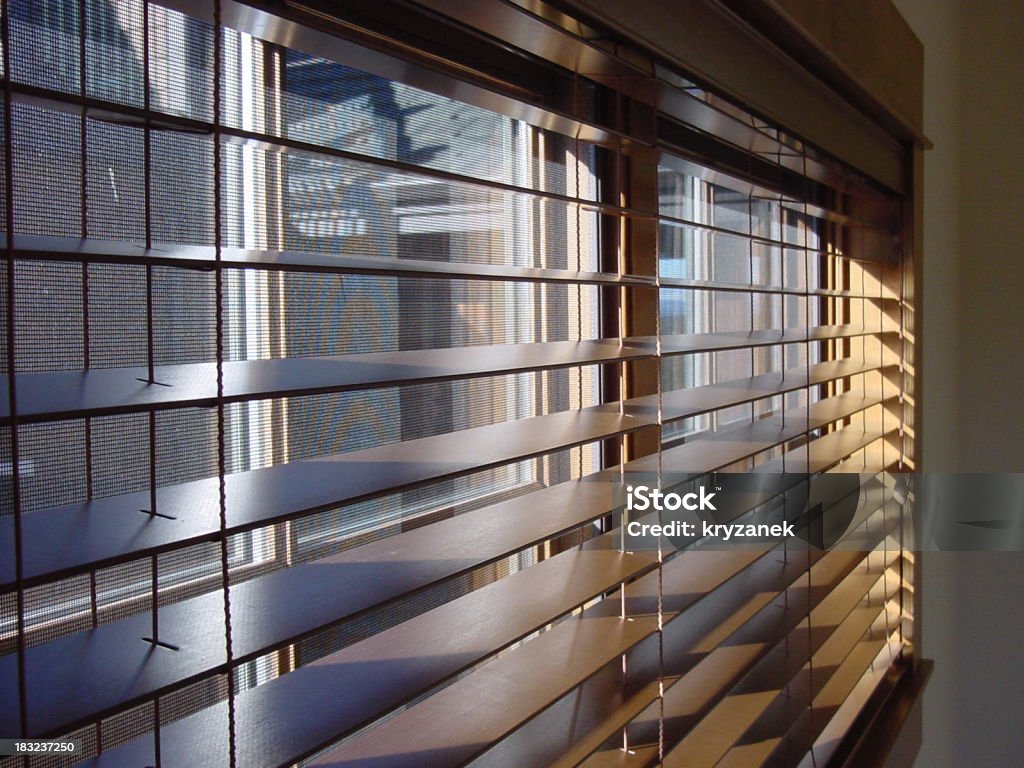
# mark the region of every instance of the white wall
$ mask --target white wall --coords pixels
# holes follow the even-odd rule
[[[925,45],[925,132],[936,145],[925,157],[924,332],[923,366],[925,431],[922,452],[927,471],[1024,471],[1024,347],[1020,335],[1024,326],[1024,161],[1021,144],[1024,139],[1024,4],[1015,0],[893,0]],[[1019,721],[1024,707],[1024,602],[1024,554],[940,553],[923,560],[922,655],[936,660],[935,673],[924,698],[924,742],[917,767],[1024,766],[1024,728]]]

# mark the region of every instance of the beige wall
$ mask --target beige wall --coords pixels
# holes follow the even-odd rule
[[[959,101],[961,118],[960,229],[961,383],[961,465],[965,470],[1024,472],[1024,221],[1024,9],[1020,0],[981,0],[961,6],[961,60]]]
[[[925,132],[936,146],[925,158],[924,358],[923,363],[925,433],[922,450],[926,470],[1024,471],[1024,346],[1019,338],[1024,322],[1024,155],[1021,151],[1024,138],[1024,4],[1014,0],[894,0],[925,46]],[[1024,765],[1024,734],[1019,713],[1024,710],[1024,666],[1019,638],[1024,636],[1024,554],[939,553],[924,558],[922,592],[923,655],[936,660],[935,673],[924,698],[924,744],[916,765],[922,768]]]

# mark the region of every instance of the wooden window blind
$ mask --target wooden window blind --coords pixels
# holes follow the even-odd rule
[[[912,557],[903,547],[901,508],[885,472],[913,466],[904,406],[912,395],[898,197],[672,71],[612,57],[579,26],[516,9],[516,16],[630,76],[628,82],[582,76],[532,50],[514,50],[518,81],[497,45],[469,23],[424,10],[418,48],[409,42],[412,24],[311,6],[272,9],[219,0],[210,6],[142,0],[4,0],[3,15],[4,378],[0,384],[0,736],[77,739],[83,749],[61,764],[97,766],[820,765],[909,648]],[[862,475],[862,510],[841,546],[623,551],[618,488],[632,475],[697,479],[728,472]],[[458,59],[467,34],[494,68]]]

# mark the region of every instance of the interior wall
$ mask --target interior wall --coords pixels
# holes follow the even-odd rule
[[[961,425],[962,465],[965,470],[987,472],[1024,472],[1024,361],[1022,337],[1024,326],[1024,269],[1021,262],[1024,249],[1024,157],[1020,151],[1024,133],[1024,4],[1016,0],[986,0],[963,5],[962,22],[960,94],[961,132],[961,304],[965,312],[961,338],[962,418]]]
[[[1024,4],[1011,0],[893,0],[925,46],[925,132],[936,146],[925,155],[923,330],[924,434],[921,457],[928,471],[1024,472],[1024,361],[1019,354],[1024,317],[1024,271],[1022,267],[1024,162],[1019,149],[1024,130],[1021,96],[1024,91]],[[922,655],[935,660],[935,671],[924,698],[924,742],[916,764],[921,768],[1024,765],[1024,731],[1017,722],[1024,707],[1024,669],[1018,648],[1024,625],[1019,596],[1024,590],[1024,553],[935,553],[922,559]]]

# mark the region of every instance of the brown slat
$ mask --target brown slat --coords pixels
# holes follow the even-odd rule
[[[451,477],[465,475],[492,467],[643,428],[657,421],[646,414],[619,414],[615,404],[528,418],[340,454],[329,455],[226,476],[227,533],[235,533]],[[92,501],[34,511],[24,515],[24,577],[32,583],[162,551],[167,551],[214,538],[219,530],[217,477],[157,489],[158,510],[166,519],[140,513],[151,505],[148,491],[96,499]],[[0,551],[13,551],[13,525],[10,517],[0,519]],[[0,586],[14,582],[13,562],[0,560]]]
[[[690,442],[662,451],[660,463],[657,454],[627,463],[626,471],[672,473],[680,475],[699,475],[724,467],[801,436],[812,430],[880,404],[878,399],[861,397],[857,395],[843,395],[787,412],[785,418],[775,417],[696,436]],[[758,466],[758,471],[779,471],[794,472],[823,471],[850,454],[898,428],[898,421],[893,416],[886,432],[870,423],[866,432],[859,424],[851,425],[809,443],[812,458],[807,460],[808,446],[787,452],[784,467],[782,457]]]
[[[842,704],[853,691],[871,664],[887,645],[898,643],[898,631],[888,635],[883,632],[871,632],[855,646],[845,660],[829,679],[825,687],[815,698],[813,707],[805,710],[795,726],[777,746],[763,765],[772,768],[792,768],[798,765],[827,726]]]
[[[693,726],[724,692],[758,664],[770,663],[765,656],[773,645],[784,641],[784,635],[780,636],[776,624],[782,616],[778,611],[793,615],[797,620],[815,607],[814,603],[839,599],[844,593],[834,591],[834,585],[852,583],[856,593],[857,580],[848,581],[864,554],[854,551],[831,551],[810,569],[813,591],[804,599],[775,595],[768,607],[743,620],[728,639],[718,638],[719,644],[692,669],[667,689],[665,699],[666,735],[685,733]],[[639,719],[655,725],[661,715],[660,709],[651,706]],[[806,581],[801,582],[799,572],[789,591],[798,593],[807,589]],[[881,533],[866,534],[865,542],[877,541]],[[637,734],[658,732],[650,727],[638,729]],[[708,682],[707,674],[721,682],[715,687]],[[727,654],[720,652],[726,648],[746,649]],[[748,660],[739,665],[727,663],[741,658]],[[695,682],[687,681],[699,669]],[[748,612],[741,609],[736,616]]]
[[[770,555],[766,550],[704,551],[695,549],[683,551],[669,557],[663,567],[660,584],[656,573],[639,580],[627,589],[626,602],[627,612],[631,615],[656,612],[659,590],[662,597],[662,608],[667,622],[686,611],[698,600],[705,598],[729,580],[752,566],[759,560]]]
[[[663,761],[664,768],[672,768],[713,766],[733,742],[735,732],[744,730],[761,714],[774,698],[774,691],[764,691],[729,696],[703,719],[700,727],[687,736]]]
[[[621,749],[607,750],[595,753],[582,763],[583,768],[642,768],[657,760],[659,749],[655,746],[642,746],[631,748],[627,751]]]
[[[826,296],[869,300],[873,302],[892,304],[898,302],[898,298],[890,294],[871,295],[852,290],[815,288],[809,289],[787,288],[779,286],[760,285],[752,283],[733,282],[666,277],[659,277],[658,286],[667,289],[685,289],[750,294],[760,294],[802,296]]]
[[[760,742],[733,747],[717,764],[715,768],[752,768],[761,764],[778,744],[781,739],[767,739]]]
[[[891,634],[886,645],[875,657],[820,734],[812,749],[815,761],[829,765],[841,750],[843,741],[855,727],[858,719],[864,712],[865,708],[871,707],[876,693],[892,681],[893,673],[898,676],[898,669],[905,669],[910,660],[902,655],[902,639],[898,631]],[[875,765],[881,764],[883,758],[876,755]],[[887,751],[884,745],[878,744],[880,751]],[[861,755],[865,759],[871,760],[872,755]]]
[[[656,619],[644,618],[625,620],[609,617],[582,617],[568,620],[512,652],[492,662],[376,728],[315,760],[313,766],[429,766],[433,768],[462,765],[551,703],[564,692],[578,684],[657,629]]]
[[[574,549],[493,583],[239,696],[238,706],[256,720],[273,719],[252,732],[241,728],[246,767],[284,765],[298,760],[512,644],[586,602],[657,566],[656,554]],[[186,614],[169,626],[167,640],[177,642],[173,627],[186,627],[203,637],[189,638],[179,652],[155,653],[131,631],[111,638],[114,624],[51,643],[32,658],[32,734],[57,734],[157,693],[174,689],[186,680],[220,672],[219,667],[205,666],[196,658],[204,643],[223,653],[223,614],[216,615]],[[311,581],[308,589],[256,603],[256,614],[239,604],[233,616],[236,661],[258,653],[252,642],[264,643],[275,635],[282,644],[295,629],[288,621],[305,621],[307,633],[318,619],[308,611],[317,598],[309,592],[320,587]],[[218,766],[213,756],[205,762],[188,750],[192,732],[212,730],[222,713],[214,706],[162,730],[166,766]],[[126,765],[149,749],[150,737],[144,737],[104,757],[103,765]],[[15,674],[12,663],[2,669],[5,681]],[[16,732],[17,725],[4,721],[0,726],[7,732]],[[348,690],[348,696],[337,698],[337,690]],[[319,712],[316,718],[308,717],[309,708]],[[4,687],[5,699],[16,689]]]
[[[883,365],[877,361],[869,363],[856,360],[849,360],[825,363],[740,379],[735,379],[687,389],[662,392],[660,403],[665,421],[672,421],[731,406],[744,404],[776,395],[794,391],[844,378],[872,372],[895,364],[895,360],[889,359]],[[633,407],[656,411],[659,401],[657,396],[646,396],[629,400]]]
[[[549,768],[574,768],[598,751],[611,735],[622,730],[628,723],[659,698],[660,681],[655,680],[630,697],[624,705],[615,710],[591,731],[578,740],[571,749],[549,765]]]
[[[891,632],[900,622],[900,610],[895,600],[899,591],[900,579],[896,571],[890,567],[872,588],[863,604],[854,609],[814,657],[814,664],[824,670],[838,668],[849,654],[851,649],[872,627],[887,626]],[[814,685],[822,685],[817,680]]]
[[[574,205],[578,203],[586,209],[614,214],[649,217],[650,214],[599,200],[584,200],[556,192],[521,186],[497,180],[468,175],[439,168],[356,152],[325,144],[319,144],[221,123],[218,128],[223,141],[256,147],[270,151],[311,156],[333,161],[376,167],[379,172],[409,175],[417,179],[427,179],[456,184],[477,190],[511,193],[537,199]],[[14,80],[9,83],[14,103],[30,104],[36,108],[91,117],[101,121],[143,126],[147,120],[151,130],[160,131],[164,130],[211,134],[214,127],[209,120],[106,100],[91,94],[70,94],[62,91]],[[609,138],[610,128],[580,123],[575,116],[572,121],[585,131],[594,130],[605,139]],[[245,5],[227,1],[225,6],[245,14]],[[194,16],[197,7],[193,5],[183,12]],[[343,44],[334,37],[334,52]],[[162,5],[173,6],[172,0],[164,0]],[[581,141],[589,141],[585,135],[579,135]],[[255,37],[267,32],[265,26]],[[286,25],[277,19],[280,29]]]
[[[746,598],[740,590],[728,611],[703,611],[695,615],[692,610],[685,613],[687,627],[693,626],[695,622],[708,627],[707,634],[687,632],[697,640],[682,648],[673,638],[676,625],[682,625],[671,612],[666,617],[666,653],[675,656],[701,657],[696,666],[685,672],[681,679],[667,682],[670,690],[683,685],[674,696],[689,696],[693,706],[699,708],[702,695],[711,693],[726,685],[735,676],[735,668],[721,664],[721,649],[734,646],[722,644],[765,605],[778,596],[777,592],[753,593],[753,598]],[[622,725],[621,712],[615,712],[563,756],[557,765],[574,766],[603,742],[613,738]],[[866,589],[865,581],[856,571],[844,579],[843,587],[852,586],[863,594]],[[673,577],[672,570],[677,561],[670,561],[664,566],[667,603],[671,602]],[[835,569],[823,569],[827,563],[822,562],[814,572],[820,584],[836,578]],[[729,582],[724,588],[720,587],[704,600],[716,600],[726,597],[733,582]],[[793,586],[800,587],[803,569],[795,561],[792,573]],[[649,591],[653,573],[629,587],[632,593],[646,585]],[[727,673],[731,676],[719,686],[712,686],[709,676]],[[691,551],[685,555],[720,556],[736,554],[729,552],[707,552]],[[779,555],[777,549],[759,560],[758,566],[771,564],[768,560]],[[760,652],[758,645],[737,645],[754,654]],[[835,601],[839,591],[831,593],[818,607]],[[633,713],[640,703],[631,698],[629,706],[622,709]],[[677,712],[673,715],[678,718],[694,717],[693,713]],[[657,717],[655,706],[648,709],[648,717]],[[507,759],[497,765],[522,765]],[[635,660],[631,657],[628,669],[636,670]],[[750,567],[742,571],[743,577],[754,570]],[[692,557],[691,564],[698,565],[701,561]],[[770,581],[761,583],[768,590]],[[869,581],[878,581],[875,574]],[[781,576],[783,571],[775,567]],[[787,583],[779,585],[784,589]]]
[[[651,699],[647,687],[639,691],[632,688],[624,691],[617,671],[605,668],[582,688],[570,694],[571,701],[562,700],[542,715],[476,760],[473,765],[481,766],[535,763],[536,743],[521,744],[524,736],[528,739],[544,738],[565,743],[565,732],[556,726],[557,734],[550,733],[542,721],[554,717],[557,722],[563,722],[559,709],[568,714],[578,728],[594,729],[609,726],[609,722],[601,722],[602,718],[622,718],[618,706],[610,706],[601,714],[600,708],[609,703],[609,697],[619,702],[626,702],[626,709],[643,708]],[[763,558],[763,554],[746,552],[729,553],[684,552],[680,554],[666,566],[665,588],[676,588],[676,599],[672,602],[678,610],[691,606],[712,594],[721,583],[735,577],[753,562]],[[657,587],[657,573],[652,572],[628,585],[627,612],[631,614],[652,586]],[[594,616],[617,616],[620,604],[619,599],[610,599],[589,608],[586,614]],[[630,659],[636,659],[636,653],[652,651],[655,647],[647,643],[630,650]],[[557,749],[547,754],[558,755]],[[636,590],[642,586],[642,596]],[[587,544],[601,543],[600,539]]]
[[[721,332],[664,335],[660,337],[660,354],[664,356],[700,352],[739,349],[805,342],[811,340],[846,338],[870,335],[875,336],[896,331],[884,331],[878,327],[854,325],[837,325],[833,326],[816,326],[810,330],[802,328],[757,330],[753,331]],[[643,344],[653,347],[657,341],[657,337],[646,336],[623,340],[627,344]]]
[[[769,657],[747,676],[741,685],[718,703],[666,757],[664,764],[666,768],[712,766],[726,754],[784,692],[774,687],[781,675],[789,678],[789,673],[784,671],[790,664],[790,656],[795,650],[784,651],[786,660],[782,665],[775,665]],[[864,591],[861,579],[847,577],[838,589],[829,594],[828,601],[834,605],[841,604],[845,614],[840,624],[821,623],[821,617],[811,613],[811,626],[830,630],[826,640],[797,639],[790,642],[790,648],[801,648],[805,657],[809,642],[815,650],[812,659],[826,669],[820,674],[827,679],[830,656],[838,651],[844,656],[868,627],[863,622],[864,614],[855,608],[863,599]],[[883,610],[884,601],[878,608],[867,610],[867,624],[871,623]],[[849,593],[853,593],[852,607]],[[890,589],[896,591],[895,582]]]
[[[318,272],[408,277],[555,283],[642,287],[655,286],[656,280],[652,277],[534,267],[447,261],[443,262],[372,255],[335,254],[294,250],[247,249],[226,246],[222,251],[221,265],[227,269],[257,269],[275,271]],[[192,269],[210,270],[215,260],[215,250],[210,246],[158,243],[148,249],[142,245],[121,241],[71,238],[53,235],[18,235],[14,238],[14,255],[22,259],[102,263],[175,266]]]
[[[659,214],[659,222],[675,228],[682,229],[692,232],[699,232],[710,237],[716,237],[731,238],[737,244],[744,245],[751,241],[759,245],[776,247],[797,252],[810,251],[814,253],[827,253],[819,249],[814,249],[798,243],[792,243],[748,232],[745,228],[739,229],[668,215],[663,212]],[[754,189],[748,188],[745,193],[754,196],[759,196]],[[767,136],[758,132],[758,135],[767,140]],[[675,98],[675,94],[671,94],[671,98]]]
[[[359,354],[224,362],[224,402],[369,389],[387,386],[443,381],[636,360],[653,356],[655,350],[631,345],[629,340],[591,340],[522,344],[505,344]],[[157,409],[210,406],[217,402],[217,365],[212,363],[155,366],[156,385],[147,383],[148,370],[144,367],[18,374],[15,381],[18,392],[18,416],[21,423]],[[7,419],[7,377],[0,384],[0,426]]]
[[[828,434],[810,443],[808,448],[799,449],[787,454],[785,461],[785,472],[814,473],[828,470],[855,452],[867,447],[893,433],[899,428],[897,417],[891,417],[885,428],[878,424],[869,423],[866,430],[856,422],[839,430]],[[758,471],[765,472],[781,471],[783,460],[779,458],[758,467]],[[868,465],[864,471],[878,471],[881,467]]]

